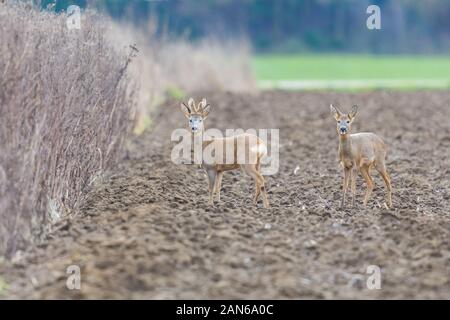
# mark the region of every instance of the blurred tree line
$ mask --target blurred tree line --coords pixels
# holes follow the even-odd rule
[[[124,20],[130,20],[137,25],[144,25],[150,17],[156,18],[159,33],[171,36],[184,36],[193,40],[203,37],[218,36],[223,38],[244,37],[250,40],[255,50],[259,52],[303,52],[307,51],[322,52],[393,53],[448,53],[450,48],[450,0],[145,0],[81,0],[77,1],[65,0],[57,0],[55,10],[65,10],[69,4],[77,4],[83,7],[92,6],[106,10],[113,18]],[[366,26],[366,21],[369,16],[365,11],[370,4],[375,4],[381,7],[381,30],[369,30]],[[41,4],[46,5],[54,0],[43,0]]]

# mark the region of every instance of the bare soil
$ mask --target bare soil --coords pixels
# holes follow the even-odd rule
[[[175,165],[170,159],[172,130],[187,125],[177,102],[171,101],[159,109],[152,129],[130,142],[128,154],[103,182],[92,188],[84,205],[78,214],[57,224],[46,240],[0,265],[0,271],[9,288],[2,293],[4,298],[154,298],[209,299],[224,298],[369,298],[433,298],[450,299],[450,92],[443,92],[299,93],[275,91],[252,95],[216,93],[205,94],[213,108],[206,125],[217,128],[280,128],[280,171],[275,175],[267,177],[267,187],[272,207],[267,209],[252,206],[253,186],[251,178],[238,171],[224,173],[222,201],[214,207],[207,206],[207,182],[205,174],[194,165]],[[366,187],[359,176],[357,207],[340,209],[341,175],[337,153],[338,141],[334,120],[329,113],[330,102],[349,110],[354,103],[361,107],[353,131],[372,131],[382,136],[389,147],[387,167],[392,179],[394,208],[388,211],[384,205],[386,195],[383,180],[374,172],[376,188],[368,207],[363,209],[361,201]],[[81,290],[68,290],[66,268],[77,264],[81,269]],[[381,267],[381,290],[369,290],[366,285],[368,265]]]

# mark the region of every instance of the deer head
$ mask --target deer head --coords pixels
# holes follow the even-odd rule
[[[355,118],[358,108],[357,104],[352,107],[352,111],[348,114],[343,113],[332,105],[330,105],[330,111],[332,115],[333,115],[337,122],[337,130],[338,134],[344,135],[350,133],[352,123]]]
[[[190,129],[193,133],[202,132],[204,129],[204,121],[207,117],[210,111],[210,106],[204,97],[201,102],[196,106],[194,99],[190,98],[187,105],[185,103],[181,103],[181,109],[184,114],[188,120],[188,125]]]

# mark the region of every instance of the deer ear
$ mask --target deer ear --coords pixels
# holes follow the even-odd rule
[[[212,107],[208,104],[204,107],[203,108],[202,114],[204,119],[206,119],[210,112],[211,108]],[[206,103],[206,100],[205,101]]]
[[[341,115],[341,112],[331,104],[330,105],[330,113],[334,116],[336,120],[340,120],[339,119]]]
[[[188,104],[189,107],[192,111],[195,107],[195,103],[193,98],[191,97],[190,99],[189,97]]]
[[[181,106],[181,110],[187,118],[188,118],[191,112],[190,108],[183,103],[181,103],[180,108]]]
[[[352,110],[349,115],[352,119],[353,118],[356,116],[358,110],[358,106],[356,105],[355,104],[352,108]]]

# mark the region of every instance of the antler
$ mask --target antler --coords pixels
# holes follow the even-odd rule
[[[192,113],[192,111],[196,112],[197,111],[194,99],[192,97],[190,98],[189,98],[188,102],[188,106],[190,109]]]
[[[190,100],[189,98],[189,103],[190,107],[192,104],[192,108],[195,113],[203,113],[203,111],[207,104],[206,101],[206,100],[204,97],[202,100],[197,106],[192,98]]]
[[[192,113],[203,114],[203,116],[206,112],[206,116],[209,112],[209,106],[207,103],[206,98],[203,98],[199,104],[197,106],[193,98],[191,98],[188,100],[188,104],[187,106],[185,105],[189,111],[189,113],[194,112]]]

